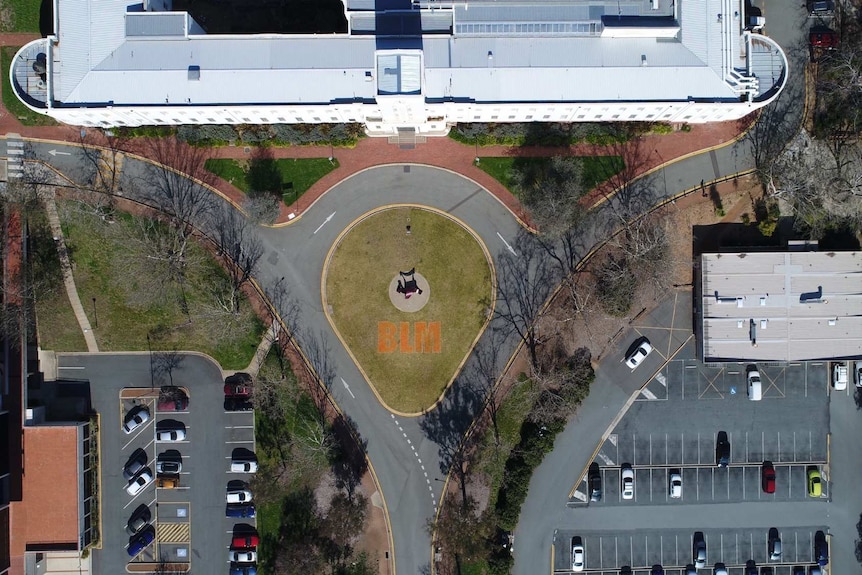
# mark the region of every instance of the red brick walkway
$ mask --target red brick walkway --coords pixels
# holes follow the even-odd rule
[[[339,167],[313,185],[293,206],[283,207],[278,222],[287,222],[290,213],[300,216],[325,192],[342,180],[365,169],[385,164],[408,163],[424,164],[450,170],[470,178],[488,190],[521,219],[526,221],[525,212],[516,199],[498,182],[475,165],[477,147],[459,143],[449,138],[428,138],[427,143],[416,145],[414,149],[402,149],[388,142],[387,138],[365,138],[353,149],[339,148],[331,149],[328,145],[320,146],[269,148],[268,153],[274,158],[327,158],[332,153],[339,163]],[[741,130],[742,122],[731,122],[692,126],[690,132],[678,132],[668,135],[645,136],[638,147],[648,151],[638,163],[640,171],[644,172],[692,153],[732,141]],[[478,154],[483,157],[506,156],[542,157],[556,155],[606,155],[620,153],[612,147],[578,145],[564,148],[490,146],[478,148]],[[75,142],[79,141],[79,128],[67,126],[37,127],[25,127],[3,109],[0,109],[0,134],[14,132],[28,138]],[[212,148],[212,158],[248,159],[255,150],[240,146]],[[219,181],[218,190],[238,203],[242,201],[243,193],[227,182]],[[31,35],[0,35],[0,45],[24,43]]]

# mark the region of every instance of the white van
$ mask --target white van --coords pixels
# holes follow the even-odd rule
[[[762,398],[762,384],[759,372],[755,369],[750,369],[747,374],[747,394],[750,401],[760,401]]]

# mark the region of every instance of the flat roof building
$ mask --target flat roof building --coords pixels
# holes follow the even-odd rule
[[[53,34],[22,47],[11,64],[10,77],[15,95],[30,108],[70,124],[93,126],[216,124],[362,123],[370,135],[444,135],[455,122],[564,122],[631,121],[700,123],[738,119],[774,100],[787,81],[788,65],[782,49],[766,35],[752,32],[744,0],[387,0],[343,0],[348,33],[318,36],[277,34],[210,35],[187,12],[171,12],[170,0],[54,0]]]
[[[776,253],[745,252],[701,254],[699,282],[695,300],[700,358],[708,362],[735,361],[795,361],[862,358],[862,251],[834,252],[791,251]]]

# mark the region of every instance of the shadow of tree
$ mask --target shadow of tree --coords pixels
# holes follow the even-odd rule
[[[355,491],[367,469],[367,461],[366,456],[367,440],[362,439],[356,426],[352,419],[340,413],[335,419],[332,425],[332,432],[335,439],[335,448],[331,460],[332,469],[336,477],[336,485],[346,490],[349,498],[353,498]]]
[[[270,193],[275,195],[281,197],[283,185],[283,180],[276,161],[274,158],[270,149],[265,147],[257,147],[249,164],[247,179],[251,193]]]

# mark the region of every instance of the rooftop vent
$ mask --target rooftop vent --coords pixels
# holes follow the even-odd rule
[[[200,79],[200,67],[196,65],[188,66],[188,80],[192,81],[196,81]]]
[[[823,290],[822,286],[818,286],[818,290],[814,292],[805,292],[801,293],[799,299],[800,303],[818,303],[821,299],[823,294]]]

